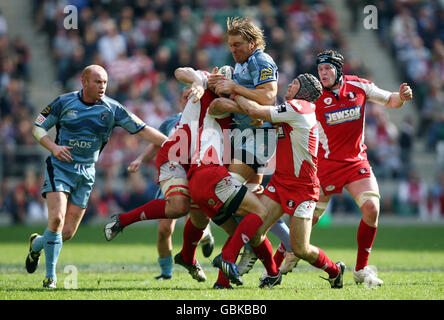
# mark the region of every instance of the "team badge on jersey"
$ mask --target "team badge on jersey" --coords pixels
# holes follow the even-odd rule
[[[347,96],[349,100],[354,101],[357,99],[356,94],[355,92],[351,91],[349,92],[348,92]]]
[[[260,72],[260,76],[259,80],[261,81],[274,78],[273,77],[273,72],[271,68],[262,68]]]

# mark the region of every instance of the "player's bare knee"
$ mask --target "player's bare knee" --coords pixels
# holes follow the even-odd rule
[[[291,248],[295,256],[301,259],[305,260],[307,259],[308,251],[308,246],[299,244],[291,244]]]
[[[166,214],[167,212],[169,218],[178,218],[184,216],[189,213],[190,207],[190,201],[188,197],[182,196],[175,196],[168,199],[168,206],[166,209]]]
[[[163,225],[159,224],[158,229],[158,238],[161,239],[166,239],[168,238],[172,235],[173,231],[173,227],[172,229],[171,225]]]
[[[380,204],[380,197],[378,193],[372,191],[368,191],[360,194],[356,197],[356,202],[360,208],[362,212],[364,218],[368,224],[373,225],[377,224],[378,216],[379,218]]]

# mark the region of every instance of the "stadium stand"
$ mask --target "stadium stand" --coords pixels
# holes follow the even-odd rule
[[[277,62],[279,69],[279,102],[281,102],[289,80],[299,73],[308,72],[316,74],[314,59],[316,53],[326,48],[336,49],[346,56],[345,73],[353,73],[372,80],[371,67],[353,59],[347,60],[348,46],[337,13],[328,1],[280,1],[276,0],[246,1],[213,0],[209,1],[83,0],[34,0],[32,16],[36,30],[47,38],[47,51],[56,71],[54,76],[63,92],[77,90],[80,86],[80,71],[87,65],[93,63],[105,65],[110,77],[107,94],[123,102],[133,112],[155,128],[176,110],[181,86],[173,77],[173,70],[181,65],[210,71],[214,65],[234,64],[227,46],[224,32],[226,18],[230,16],[250,16],[264,31],[267,42],[266,50]],[[443,180],[444,158],[444,10],[440,1],[395,1],[379,0],[374,2],[378,9],[380,25],[377,31],[380,43],[393,53],[393,62],[400,71],[399,77],[413,86],[419,124],[410,116],[400,125],[396,125],[388,118],[384,108],[370,103],[367,107],[366,140],[370,160],[380,183],[393,183],[400,188],[394,195],[383,199],[383,211],[401,215],[405,213],[426,219],[444,216],[444,184]],[[31,104],[26,94],[29,83],[36,80],[30,77],[29,57],[33,51],[21,39],[8,37],[7,18],[0,13],[0,83],[1,181],[0,210],[11,214],[13,222],[35,221],[46,215],[39,193],[43,164],[42,154],[29,151],[38,147],[33,140],[30,132],[34,118],[41,107]],[[110,213],[129,209],[151,199],[157,189],[154,179],[155,169],[152,163],[145,166],[138,175],[127,175],[126,166],[145,146],[141,141],[118,128],[102,153],[98,165],[98,186],[91,197],[87,217],[106,217]],[[438,158],[436,180],[421,183],[421,205],[410,206],[411,197],[404,198],[404,189],[414,188],[415,164],[411,161],[416,141],[427,146],[428,155]],[[78,29],[66,30],[62,22],[65,15],[63,9],[68,4],[76,5],[79,14]],[[357,213],[355,205],[348,196],[337,196],[331,208],[333,215],[343,212]],[[348,27],[356,28],[362,1],[346,0],[352,18]],[[23,171],[23,164],[35,164],[29,170]]]

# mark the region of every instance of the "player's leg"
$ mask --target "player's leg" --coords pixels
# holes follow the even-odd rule
[[[63,242],[70,240],[75,234],[85,213],[86,210],[87,209],[76,205],[71,202],[68,201],[67,210],[66,214],[63,228],[62,233]]]
[[[158,235],[157,240],[158,260],[161,270],[161,274],[155,278],[158,280],[169,279],[172,277],[173,264],[172,253],[172,235],[174,231],[175,227],[176,221],[175,219],[160,219],[158,222]]]
[[[68,201],[68,193],[62,192],[46,192],[46,201],[48,209],[48,226],[43,235],[34,238],[31,244],[31,248],[33,252],[40,254],[43,249],[45,251],[46,269],[46,275],[42,286],[49,288],[55,288],[57,283],[56,268],[57,261],[63,244],[62,233]],[[32,265],[29,260],[30,253],[26,262],[28,270],[28,265]]]
[[[354,272],[354,276],[355,282],[360,283],[365,281],[372,285],[380,285],[384,282],[377,277],[376,270],[367,266],[369,257],[377,231],[380,206],[380,198],[378,185],[375,177],[372,173],[370,177],[357,180],[352,182],[346,186],[346,188],[354,198],[362,213],[362,218],[358,228],[357,237],[358,248],[356,264]]]
[[[309,210],[304,210],[308,215],[305,217],[293,215],[290,219],[290,235],[293,253],[298,257],[306,261],[315,267],[324,270],[329,275],[328,280],[333,288],[342,288],[343,284],[343,273],[345,269],[345,265],[341,262],[335,263],[319,248],[310,244],[310,240],[312,225],[312,218],[308,216]],[[303,202],[300,206],[306,205]],[[314,206],[314,201],[312,205]]]

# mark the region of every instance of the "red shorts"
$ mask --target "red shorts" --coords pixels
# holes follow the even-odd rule
[[[355,162],[341,162],[329,160],[323,160],[318,162],[318,178],[319,178],[321,187],[325,195],[329,195],[342,192],[344,186],[352,182],[365,178],[371,177],[372,173],[370,164],[367,159]]]
[[[282,210],[286,214],[299,216],[296,211],[297,209],[301,210],[300,204],[305,202],[318,202],[320,190],[318,183],[301,183],[296,180],[284,181],[273,175],[263,193],[273,200],[281,204]],[[314,210],[314,203],[313,203],[313,207],[308,206],[311,212]],[[307,217],[302,213],[303,217]]]
[[[225,166],[207,166],[205,167],[195,168],[189,178],[189,187],[190,195],[193,200],[208,217],[212,218],[216,216],[227,201],[235,192],[239,192],[243,185],[231,176]]]

